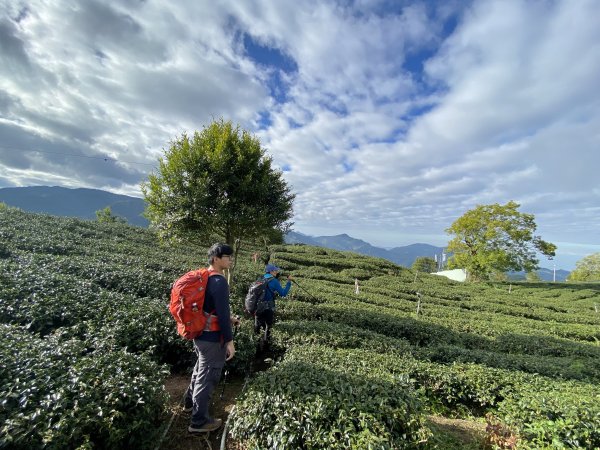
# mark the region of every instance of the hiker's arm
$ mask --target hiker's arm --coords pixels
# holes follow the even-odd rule
[[[282,289],[281,285],[278,280],[275,280],[275,282],[269,284],[269,287],[274,287],[281,297],[285,297],[289,291],[291,287],[291,280],[288,280],[284,289],[283,287]]]
[[[220,329],[223,338],[223,342],[227,343],[233,339],[230,316],[231,316],[229,302],[229,290],[227,282],[225,278],[221,276],[213,276],[214,281],[209,286],[211,295],[214,300],[215,308],[215,314],[217,315]]]

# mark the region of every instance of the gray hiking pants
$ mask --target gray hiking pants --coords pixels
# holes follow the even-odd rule
[[[210,421],[209,411],[209,403],[215,388],[219,382],[226,355],[225,346],[218,342],[210,342],[194,339],[194,348],[198,358],[194,368],[189,387],[186,396],[185,407],[192,407],[191,425],[199,427]]]

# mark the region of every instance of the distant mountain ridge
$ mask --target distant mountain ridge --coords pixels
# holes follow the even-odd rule
[[[540,277],[543,281],[549,281],[564,282],[570,273],[570,271],[559,269],[555,271],[551,269],[544,268],[540,268],[537,272]],[[519,272],[510,272],[508,275],[509,279],[514,280],[522,281],[526,279],[526,273],[523,271]]]
[[[329,248],[342,251],[351,251],[365,255],[383,258],[406,267],[411,267],[414,261],[418,257],[428,257],[433,258],[442,254],[443,248],[421,243],[387,249],[376,247],[364,241],[353,238],[347,234],[343,234],[332,236],[319,236],[315,237],[292,231],[285,236],[285,242],[290,244],[299,243]]]
[[[310,236],[297,232],[291,231],[285,237],[285,242],[291,244],[298,243],[329,248],[342,251],[351,251],[365,255],[383,258],[405,267],[411,267],[417,257],[426,257],[435,258],[436,254],[439,259],[444,248],[422,243],[413,244],[394,248],[388,250],[383,248],[373,246],[365,241],[353,238],[347,234],[343,234],[332,236]],[[558,270],[554,271],[546,268],[541,268],[537,271],[540,278],[544,281],[554,281],[561,282],[565,281],[570,272],[565,270]],[[507,274],[510,280],[525,280],[526,276],[525,272],[510,272]]]
[[[114,215],[124,218],[132,225],[146,227],[150,224],[147,219],[142,216],[146,205],[143,199],[124,195],[116,194],[97,189],[79,188],[74,189],[55,186],[34,186],[30,187],[16,187],[0,188],[0,201],[10,206],[17,207],[25,211],[92,220],[96,219],[96,211],[109,207]]]

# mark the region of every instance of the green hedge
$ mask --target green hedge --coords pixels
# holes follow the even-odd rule
[[[251,382],[243,407],[251,414],[238,418],[237,435],[249,446],[291,448],[353,447],[405,447],[427,437],[421,418],[425,412],[440,411],[450,415],[493,414],[522,437],[522,447],[597,447],[600,319],[593,306],[600,301],[600,285],[504,283],[465,284],[405,269],[385,260],[316,247],[279,245],[270,247],[272,261],[294,274],[297,281],[288,299],[280,302],[273,337],[280,363]],[[152,232],[122,224],[107,224],[26,213],[6,207],[0,210],[0,323],[9,324],[0,338],[2,379],[11,379],[2,408],[4,446],[25,446],[26,423],[36,424],[30,431],[33,446],[60,447],[71,432],[75,445],[118,448],[144,446],[155,435],[139,431],[161,414],[164,406],[160,389],[148,395],[150,406],[130,408],[130,393],[124,379],[141,380],[146,372],[160,373],[165,362],[172,368],[189,367],[195,358],[191,344],[178,337],[167,309],[169,286],[182,273],[205,264],[205,249],[178,245],[160,246]],[[260,249],[247,247],[236,256],[236,271],[230,287],[232,311],[241,315],[248,283],[262,274],[263,265],[251,262],[250,254]],[[236,357],[230,367],[240,373],[247,373],[257,348],[251,320],[246,320],[236,336]],[[95,431],[86,425],[99,411],[108,420]],[[76,396],[89,397],[92,411],[75,402]],[[360,278],[361,294],[354,294],[354,278]],[[41,375],[35,380],[21,359]],[[417,293],[421,294],[421,313],[416,316]],[[72,373],[86,385],[73,385]],[[342,406],[341,415],[334,408],[338,398]],[[161,385],[152,377],[146,387]],[[44,408],[29,410],[45,401]],[[399,418],[390,424],[387,416]],[[376,387],[369,397],[369,385]]]
[[[526,441],[526,445],[531,448],[572,448],[595,449],[600,448],[600,391],[597,385],[584,384],[575,382],[567,383],[548,382],[544,379],[536,379],[529,382],[527,388],[513,392],[510,398],[500,404],[498,408],[498,414],[504,422],[516,430]]]
[[[1,447],[20,449],[41,448],[55,449],[78,448],[147,448],[157,439],[163,422],[167,399],[163,384],[168,371],[154,362],[147,355],[130,353],[123,349],[109,352],[88,350],[85,342],[56,335],[39,338],[22,328],[8,325],[0,325],[2,344],[0,348],[0,399]]]
[[[237,404],[231,418],[231,431],[234,437],[246,441],[250,448],[293,448],[312,449],[335,448],[412,448],[428,437],[428,431],[425,427],[421,405],[409,379],[389,371],[381,363],[386,357],[367,352],[339,350],[318,346],[295,347],[287,353],[283,361],[271,369],[257,376]]]
[[[343,324],[321,321],[286,321],[277,324],[272,333],[274,345],[281,350],[297,346],[322,345],[340,349],[345,348],[361,348],[377,352],[397,352],[397,354],[411,354],[412,350],[408,342],[404,340],[392,338],[366,329]]]

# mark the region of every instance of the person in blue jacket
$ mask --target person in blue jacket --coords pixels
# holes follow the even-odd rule
[[[282,287],[278,279],[280,268],[272,264],[267,264],[265,268],[265,273],[264,278],[266,281],[264,301],[259,303],[255,317],[255,332],[260,334],[261,330],[265,328],[267,341],[270,339],[270,334],[272,326],[274,322],[275,304],[276,293],[282,297],[286,297],[291,288],[293,277],[288,275],[285,287]]]

